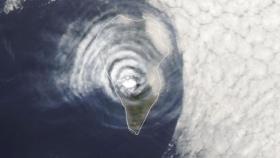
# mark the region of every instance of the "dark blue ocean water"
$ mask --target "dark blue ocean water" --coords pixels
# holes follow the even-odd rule
[[[71,102],[62,102],[61,95],[57,91],[49,75],[52,70],[56,69],[56,64],[53,59],[57,48],[58,42],[69,24],[83,14],[83,7],[92,7],[91,16],[100,14],[106,6],[103,1],[89,0],[58,0],[50,5],[46,5],[46,0],[38,1],[33,0],[25,2],[23,10],[13,12],[7,15],[1,13],[0,20],[0,157],[5,158],[116,158],[159,158],[167,148],[173,134],[177,119],[171,120],[170,122],[151,128],[144,128],[138,136],[133,135],[126,129],[114,129],[102,126],[96,117],[103,117],[97,110],[88,107],[79,100]],[[180,99],[177,104],[181,104]]]

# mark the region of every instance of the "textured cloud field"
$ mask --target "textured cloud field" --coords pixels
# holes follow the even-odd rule
[[[183,112],[178,124],[174,138],[176,141],[177,151],[181,157],[202,158],[274,158],[279,156],[280,152],[280,55],[280,1],[264,0],[234,0],[230,1],[226,0],[181,0],[173,1],[167,0],[157,1],[155,0],[150,2],[165,11],[172,17],[179,32],[181,45],[180,46],[184,54],[184,76],[185,90],[184,107]]]

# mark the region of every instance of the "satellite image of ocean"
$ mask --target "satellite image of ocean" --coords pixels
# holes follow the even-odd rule
[[[280,9],[280,0],[0,0],[0,158],[278,158],[280,154]]]

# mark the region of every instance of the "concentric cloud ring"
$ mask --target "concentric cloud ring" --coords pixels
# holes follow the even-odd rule
[[[104,12],[98,16],[91,17],[84,13],[85,17],[81,18],[69,25],[68,29],[60,40],[57,61],[61,67],[61,71],[55,73],[55,81],[57,86],[64,95],[66,101],[78,100],[91,107],[94,111],[98,111],[96,117],[103,125],[116,128],[126,128],[126,124],[130,127],[128,113],[129,109],[136,107],[143,107],[143,103],[149,105],[145,110],[150,115],[145,115],[144,119],[139,126],[141,128],[147,116],[149,121],[146,127],[149,127],[166,123],[178,117],[180,111],[182,95],[182,59],[176,45],[176,34],[167,16],[158,10],[146,4],[133,2],[135,3],[120,3],[112,4],[113,7]],[[134,117],[137,115],[135,111],[130,115]],[[123,106],[127,112],[125,116]]]

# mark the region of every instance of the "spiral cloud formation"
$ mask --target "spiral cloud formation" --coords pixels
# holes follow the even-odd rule
[[[147,117],[155,122],[159,124],[167,122],[177,117],[180,112],[180,103],[182,91],[181,85],[181,71],[182,65],[181,58],[176,45],[176,33],[166,15],[152,7],[141,3],[122,3],[114,4],[114,7],[104,10],[100,16],[90,17],[85,10],[83,16],[69,26],[59,43],[59,52],[57,56],[57,60],[61,67],[61,71],[55,72],[54,76],[56,84],[65,96],[65,100],[70,101],[74,99],[81,100],[94,109],[98,109],[103,115],[98,117],[104,125],[116,128],[124,128],[126,123],[129,130],[136,134],[138,134]]]

